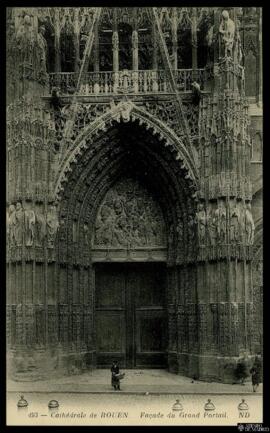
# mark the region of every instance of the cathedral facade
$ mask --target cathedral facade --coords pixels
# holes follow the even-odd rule
[[[175,373],[204,380],[234,381],[237,365],[242,359],[249,365],[255,355],[262,352],[262,47],[261,29],[262,13],[260,8],[232,8],[225,10],[213,7],[167,8],[107,7],[101,8],[81,7],[75,8],[7,8],[7,330],[8,370],[14,378],[41,377],[48,374],[73,373],[94,368],[106,368],[116,359],[123,368],[166,368]]]

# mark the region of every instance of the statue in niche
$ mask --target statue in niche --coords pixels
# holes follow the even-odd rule
[[[241,65],[242,63],[243,57],[243,53],[241,39],[240,33],[238,29],[237,29],[236,33],[235,50],[235,57],[238,64]],[[238,27],[239,29],[239,25],[240,25],[239,23]]]
[[[15,242],[17,246],[21,246],[23,241],[24,221],[24,211],[20,202],[17,202],[16,206],[15,217]]]
[[[223,201],[219,201],[218,203],[218,207],[215,212],[216,230],[217,235],[217,239],[220,244],[222,244],[226,243],[226,209],[224,206]]]
[[[44,26],[40,26],[37,36],[37,48],[38,46],[37,54],[39,65],[39,77],[42,79],[46,78],[47,72],[47,43],[45,37],[44,38],[45,32],[45,28]]]
[[[15,233],[16,229],[16,210],[14,205],[12,203],[9,207],[8,218],[7,225],[8,237],[10,246],[11,246],[15,245],[16,241]]]
[[[171,224],[168,231],[168,250],[171,251],[172,251],[174,242],[174,228],[173,224]]]
[[[35,240],[36,246],[41,247],[43,243],[44,237],[45,239],[46,229],[46,224],[45,220],[44,215],[40,213],[36,213],[35,236]]]
[[[213,61],[214,57],[214,46],[215,36],[214,29],[214,25],[212,25],[208,30],[206,36],[207,55],[207,61],[208,63]]]
[[[28,246],[32,246],[33,244],[35,233],[35,225],[36,219],[35,212],[32,210],[25,210],[25,245]]]
[[[230,241],[233,243],[239,243],[241,239],[241,234],[240,214],[240,210],[236,203],[232,208],[231,210],[230,221]]]
[[[228,57],[232,58],[232,53],[234,41],[235,31],[235,25],[234,21],[230,19],[229,14],[227,10],[224,10],[222,13],[221,24],[220,22],[219,32],[221,35],[221,40],[224,46],[224,58]]]
[[[183,226],[184,228],[183,221],[180,219],[179,218],[177,226],[176,231],[178,234],[178,238],[180,242],[183,238]]]
[[[89,225],[85,224],[83,226],[83,231],[84,243],[87,247],[89,245],[88,236],[89,231],[88,226]]]
[[[26,14],[23,19],[23,23],[20,25],[16,34],[16,41],[18,45],[18,48],[21,54],[22,58],[22,60],[30,64],[32,64],[32,56],[34,44],[34,40],[33,27],[32,25],[30,16]]]
[[[251,204],[249,203],[246,204],[245,215],[245,226],[246,244],[249,245],[253,245],[254,241],[254,236],[255,226],[253,218],[251,211]]]
[[[198,240],[200,245],[205,245],[206,229],[206,213],[204,207],[204,206],[201,202],[198,206],[198,211],[197,211],[195,220],[197,224],[197,226]]]
[[[55,205],[50,205],[46,220],[47,228],[47,236],[48,246],[49,248],[53,248],[56,235],[59,227],[59,223],[56,209]]]
[[[207,221],[208,233],[210,244],[211,245],[215,245],[216,243],[216,237],[217,233],[216,226],[216,220],[215,213],[214,211],[207,213]]]
[[[196,224],[197,226],[196,216],[195,219],[192,215],[188,215],[188,230],[189,238],[192,244],[195,239],[196,232],[197,233],[198,235],[198,230],[196,231],[195,226]]]

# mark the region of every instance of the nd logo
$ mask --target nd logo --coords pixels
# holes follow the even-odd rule
[[[240,411],[239,414],[239,418],[249,418],[250,417],[250,413],[246,411]]]

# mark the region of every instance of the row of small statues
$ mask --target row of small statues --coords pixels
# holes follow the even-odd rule
[[[9,206],[9,208],[7,215],[7,230],[8,244],[11,246],[22,246],[24,241],[25,246],[29,247],[34,245],[34,238],[36,246],[41,246],[46,235],[48,247],[52,248],[54,245],[55,237],[59,227],[59,223],[55,205],[50,205],[47,212],[46,217],[41,213],[36,212],[31,209],[23,209],[21,202],[17,202],[15,207],[14,203]]]
[[[247,203],[242,211],[237,204],[230,207],[229,212],[227,212],[224,202],[220,201],[216,210],[213,210],[211,213],[207,213],[202,202],[198,206],[198,210],[194,221],[197,226],[198,241],[200,245],[206,245],[209,239],[211,245],[215,245],[216,243],[223,244],[230,242],[233,243],[244,243],[251,246],[254,242],[254,236],[255,226],[251,210],[251,204]],[[229,234],[227,236],[227,226]]]

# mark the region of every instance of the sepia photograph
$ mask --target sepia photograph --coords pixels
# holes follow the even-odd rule
[[[246,423],[257,428],[252,431],[270,431],[263,424],[263,152],[262,7],[175,7],[93,7],[80,7],[6,7],[6,371],[6,425],[11,426],[233,426],[244,432]]]

